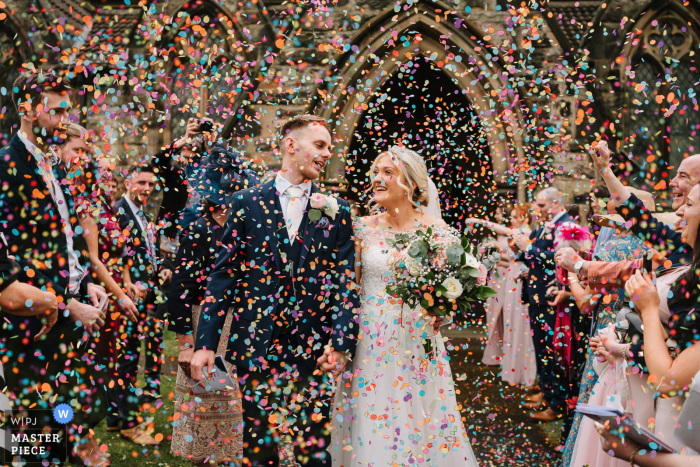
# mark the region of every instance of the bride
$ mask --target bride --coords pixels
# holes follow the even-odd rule
[[[430,226],[446,235],[454,234],[441,218],[435,185],[429,178],[424,160],[416,152],[395,146],[377,157],[371,168],[375,207],[377,214],[359,219],[355,226],[357,260],[355,270],[360,288],[361,303],[360,328],[356,353],[349,369],[338,377],[331,420],[332,427],[330,451],[334,467],[415,465],[448,467],[478,465],[469,442],[455,394],[455,386],[440,334],[434,341],[438,357],[431,362],[427,360],[421,335],[433,335],[439,324],[435,317],[427,316],[422,308],[411,309],[400,305],[384,292],[391,269],[389,262],[396,250],[386,241],[398,233],[409,233]],[[322,360],[331,358],[329,348]]]

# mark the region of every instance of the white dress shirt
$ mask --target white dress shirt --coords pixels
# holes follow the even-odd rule
[[[287,217],[287,209],[290,201],[289,196],[285,193],[288,188],[294,185],[286,179],[278,172],[275,181],[275,186],[276,190],[279,194],[279,200],[285,220]],[[296,185],[306,193],[302,198],[302,202],[305,210],[307,208],[312,185],[312,181],[307,181],[301,184]]]
[[[149,224],[144,224],[144,220],[145,214],[142,209],[137,206],[130,198],[130,196],[125,196],[126,201],[138,222],[140,229],[147,242],[147,252],[152,263],[155,263],[155,233],[149,229]],[[138,214],[142,212],[142,215]]]
[[[74,296],[78,293],[80,284],[85,276],[86,271],[79,262],[78,256],[73,247],[73,242],[72,238],[74,235],[70,221],[70,217],[67,204],[62,190],[51,169],[46,156],[43,152],[24,136],[21,131],[17,134],[29,152],[34,157],[38,164],[40,173],[44,181],[48,188],[53,201],[57,208],[63,224],[68,252],[69,276],[69,293]]]

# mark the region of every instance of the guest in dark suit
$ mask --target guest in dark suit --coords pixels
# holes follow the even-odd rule
[[[123,325],[126,336],[121,345],[122,354],[119,360],[118,373],[124,384],[117,389],[118,397],[118,418],[113,414],[108,417],[108,426],[113,427],[120,424],[122,436],[138,444],[156,445],[157,441],[145,432],[143,428],[138,426],[137,419],[139,412],[147,401],[145,393],[153,390],[157,395],[159,383],[152,378],[153,372],[146,372],[146,388],[135,388],[141,344],[141,340],[145,340],[146,354],[146,366],[157,365],[157,375],[160,370],[162,332],[160,328],[161,324],[149,315],[154,306],[155,289],[158,285],[158,257],[159,245],[156,228],[145,214],[146,205],[158,182],[155,174],[157,170],[154,166],[136,166],[129,169],[125,183],[127,192],[124,197],[115,204],[120,227],[130,232],[124,258],[129,276],[124,278],[126,288],[139,302],[139,322],[124,321]],[[166,271],[162,279],[167,280],[170,271]]]
[[[64,78],[60,81],[51,71],[19,76],[13,86],[13,97],[21,118],[20,130],[0,152],[0,223],[11,250],[33,286],[56,295],[59,303],[57,322],[49,336],[43,336],[37,343],[33,339],[44,325],[34,317],[7,316],[9,322],[4,333],[6,354],[11,359],[4,365],[9,398],[17,410],[26,399],[37,408],[51,409],[56,404],[76,399],[74,426],[82,426],[83,435],[104,416],[104,400],[101,388],[90,383],[91,370],[95,355],[85,352],[86,346],[76,344],[90,340],[84,333],[92,334],[104,325],[104,313],[94,307],[105,294],[104,289],[91,283],[89,277],[87,247],[82,235],[74,235],[79,229],[74,200],[65,177],[66,171],[64,162],[50,151],[50,145],[59,141],[62,122],[67,121],[70,104],[68,81]],[[90,440],[76,432],[76,444],[70,447],[82,458],[86,451],[79,446]],[[56,451],[55,445],[47,445],[49,459],[66,459],[65,448]],[[57,433],[65,435],[66,425],[57,424],[49,415],[45,421]],[[44,383],[56,393],[56,397],[47,397],[30,388],[43,387]],[[66,348],[76,353],[67,367]],[[64,381],[71,384],[56,384]]]
[[[354,248],[350,211],[347,202],[337,199],[339,210],[333,213],[310,208],[319,190],[311,181],[319,177],[331,156],[331,138],[326,121],[309,115],[293,117],[279,131],[284,165],[275,179],[256,188],[238,192],[231,201],[224,235],[215,267],[211,275],[195,341],[196,351],[191,364],[192,377],[201,381],[203,367],[212,368],[221,333],[229,331],[231,338],[224,359],[235,364],[243,395],[244,427],[244,456],[253,465],[277,465],[279,458],[277,436],[285,437],[291,430],[294,439],[303,439],[305,443],[295,443],[294,452],[298,460],[307,465],[329,465],[324,425],[328,419],[328,404],[319,400],[326,390],[326,377],[314,371],[325,347],[331,345],[336,366],[329,364],[323,369],[340,371],[356,346],[355,312],[359,309],[359,299],[353,282]],[[223,328],[230,306],[235,312],[229,329]],[[275,413],[282,407],[291,407],[289,414]],[[277,432],[276,424],[287,426],[290,431]]]
[[[523,290],[523,301],[527,300],[529,305],[529,313],[537,362],[537,372],[542,393],[531,396],[529,402],[540,407],[546,407],[545,411],[533,415],[537,420],[554,420],[566,411],[567,384],[557,378],[554,364],[553,341],[556,319],[555,309],[548,305],[546,297],[548,286],[555,278],[554,247],[554,236],[559,225],[572,220],[562,205],[560,192],[555,188],[548,188],[538,192],[534,213],[535,222],[540,226],[530,234],[529,238],[522,234],[515,234],[511,246],[520,252],[520,256],[529,271]]]

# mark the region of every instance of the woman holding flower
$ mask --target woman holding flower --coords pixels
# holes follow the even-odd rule
[[[358,220],[356,224],[356,280],[360,285],[361,309],[358,348],[349,371],[339,376],[332,415],[331,453],[333,466],[393,465],[397,457],[411,464],[421,462],[425,465],[456,466],[477,466],[456,400],[453,381],[437,318],[452,313],[462,305],[467,282],[474,291],[481,290],[475,281],[485,282],[486,272],[481,272],[475,259],[470,268],[464,261],[470,257],[462,248],[460,237],[441,220],[438,205],[437,192],[429,179],[425,164],[418,154],[405,148],[396,147],[378,156],[371,168],[375,214]],[[402,284],[425,284],[427,292],[417,300]],[[434,316],[427,314],[426,309],[441,311]],[[322,360],[332,360],[331,353],[327,351]],[[454,268],[455,258],[463,267]],[[460,273],[469,275],[465,283]]]

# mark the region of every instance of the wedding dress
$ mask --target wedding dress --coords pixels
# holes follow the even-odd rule
[[[478,466],[463,424],[449,363],[443,355],[445,348],[440,335],[433,342],[439,356],[436,363],[420,358],[425,354],[421,336],[430,326],[425,321],[419,308],[400,307],[384,290],[391,274],[389,261],[396,250],[386,242],[395,233],[359,224],[356,227],[356,237],[362,242],[361,309],[359,339],[354,359],[337,383],[331,420],[332,427],[330,451],[334,467],[375,466],[414,466],[465,467]]]

